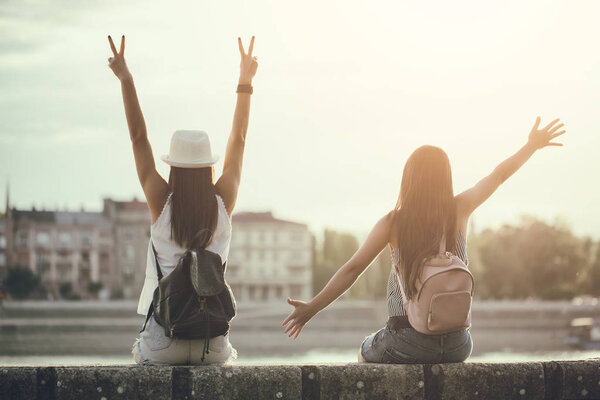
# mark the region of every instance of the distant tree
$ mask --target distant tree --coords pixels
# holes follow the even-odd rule
[[[6,291],[13,297],[17,299],[25,299],[39,287],[41,279],[30,270],[26,268],[15,267],[13,268],[9,268],[4,284]]]
[[[88,293],[89,293],[95,297],[97,297],[97,296],[99,292],[103,287],[103,284],[100,282],[88,282],[87,289]]]
[[[380,299],[385,298],[387,289],[387,283],[392,265],[389,247],[387,247],[375,258],[367,270],[361,276],[350,290],[350,296],[354,298],[373,299]]]
[[[582,292],[579,276],[589,269],[590,258],[586,246],[586,241],[576,236],[567,228],[559,224],[550,225],[542,221],[526,216],[518,226],[506,225],[496,230],[485,230],[478,239],[478,258],[481,264],[474,272],[476,276],[476,291],[480,297],[488,298],[513,298],[536,297],[542,299],[563,299],[570,298]]]
[[[319,292],[338,269],[355,253],[358,248],[358,241],[353,234],[336,232],[327,228],[324,232],[324,239],[321,247],[316,246],[314,267],[313,274],[313,290],[315,294]]]
[[[590,245],[590,253],[594,254],[589,268],[583,276],[582,285],[586,293],[595,296],[600,296],[600,242]],[[592,250],[595,248],[595,251]]]
[[[64,282],[59,285],[59,292],[62,298],[68,300],[80,300],[81,296],[73,292],[73,288],[71,283],[69,282]]]

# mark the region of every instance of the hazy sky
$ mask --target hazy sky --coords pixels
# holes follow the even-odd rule
[[[469,188],[524,143],[537,114],[547,121],[560,116],[568,126],[563,148],[548,148],[538,153],[474,214],[477,228],[516,221],[520,214],[532,214],[548,220],[561,217],[579,233],[600,237],[600,199],[598,150],[600,146],[600,1],[455,1],[451,2],[297,1],[69,1],[4,0],[0,6],[0,178],[10,181],[12,203],[20,208],[38,207],[100,210],[103,196],[125,199],[143,196],[135,171],[118,82],[106,64],[111,53],[105,36],[127,35],[126,59],[135,79],[160,174],[166,177],[169,169],[158,157],[167,152],[171,133],[177,129],[203,129],[209,133],[216,153],[223,154],[232,119],[239,62],[236,37],[256,35],[255,53],[259,58],[238,210],[272,210],[279,216],[309,223],[315,231],[327,226],[363,233],[395,204],[404,163],[411,152],[423,143],[444,147],[452,161],[456,193]]]

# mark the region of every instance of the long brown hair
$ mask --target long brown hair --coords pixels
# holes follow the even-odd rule
[[[454,198],[450,162],[445,152],[437,147],[426,145],[415,150],[406,162],[403,173],[399,198],[395,209],[394,222],[396,233],[396,245],[399,250],[400,266],[400,272],[405,290],[406,296],[410,299],[417,293],[416,285],[422,271],[425,260],[435,257],[439,253],[441,240],[445,235],[446,241],[446,250],[454,251],[457,233],[456,218],[456,208]]]
[[[199,168],[185,168],[171,167],[168,184],[172,193],[171,204],[171,237],[181,246],[185,248],[206,247],[211,241],[217,224],[218,216],[216,193],[213,181],[213,172],[211,167]]]

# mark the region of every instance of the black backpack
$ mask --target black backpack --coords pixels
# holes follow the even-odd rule
[[[180,258],[177,265],[169,275],[163,278],[158,262],[156,251],[153,246],[159,283],[154,292],[152,304],[151,303],[142,332],[152,314],[157,323],[164,328],[166,337],[181,339],[206,339],[206,343],[202,357],[209,352],[208,344],[210,338],[226,334],[229,330],[231,319],[236,315],[236,303],[230,288],[224,278],[226,263],[222,263],[219,255],[203,248],[190,249]]]

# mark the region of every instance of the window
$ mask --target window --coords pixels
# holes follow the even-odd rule
[[[293,298],[297,298],[302,296],[302,291],[303,287],[301,285],[293,284],[291,285],[290,286],[290,296]]]
[[[49,256],[47,253],[39,252],[41,253],[37,253],[37,258],[36,262],[37,266],[47,265],[48,264],[49,266]]]
[[[125,259],[132,260],[135,258],[135,250],[133,246],[134,245],[128,244],[125,247],[124,252]]]
[[[23,247],[27,246],[28,242],[28,236],[29,236],[27,232],[20,232],[17,239],[18,243],[18,245]]]
[[[50,235],[46,232],[38,232],[36,236],[36,242],[38,246],[44,247],[48,247],[50,243]]]
[[[123,274],[124,282],[128,284],[132,283],[133,281],[134,271],[132,267],[130,266],[125,266],[123,269]]]
[[[0,248],[6,248],[7,244],[6,237],[4,235],[0,235]]]
[[[6,255],[4,253],[0,253],[0,266],[5,266],[6,264]]]
[[[91,246],[92,242],[92,237],[90,233],[86,232],[81,234],[81,242],[82,246]]]
[[[47,282],[51,280],[51,276],[50,265],[48,264],[38,264],[36,268],[38,274],[43,282]]]
[[[59,263],[61,264],[57,264],[57,268],[58,280],[61,282],[66,282],[71,280],[72,270],[72,266],[71,264],[63,263]]]
[[[70,246],[69,245],[71,241],[71,234],[67,232],[63,232],[59,234],[59,244],[64,247]]]

